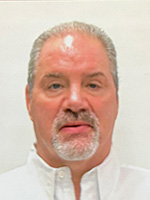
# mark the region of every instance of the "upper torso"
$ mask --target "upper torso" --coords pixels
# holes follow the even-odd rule
[[[29,160],[26,166],[21,167],[6,173],[0,176],[0,199],[5,200],[59,200],[75,200],[75,195],[74,188],[71,177],[70,169],[67,167],[57,168],[53,168],[49,166],[36,154],[35,150],[32,150]],[[140,169],[131,167],[121,167],[113,153],[111,153],[102,164],[94,168],[90,171],[83,175],[80,186],[81,186],[81,191],[80,200],[150,200],[150,174],[149,170]]]

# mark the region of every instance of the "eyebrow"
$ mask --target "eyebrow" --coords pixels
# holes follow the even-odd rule
[[[48,78],[52,78],[50,77],[55,78],[61,78],[65,76],[61,73],[49,73],[44,76],[44,77]]]
[[[97,72],[92,74],[87,75],[87,77],[92,78],[92,77],[101,76],[105,77],[104,73],[101,72]]]

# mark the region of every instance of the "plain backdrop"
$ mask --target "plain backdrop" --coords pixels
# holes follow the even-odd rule
[[[119,97],[119,102],[120,106],[119,113],[114,131],[113,145],[119,156],[120,161],[129,164],[136,165],[141,167],[150,168],[150,1],[95,1],[91,1],[41,2],[0,2],[0,173],[26,163],[27,158],[31,145],[35,139],[33,129],[26,110],[24,89],[26,84],[27,74],[27,69],[29,58],[30,49],[35,38],[44,31],[57,24],[74,20],[81,21],[94,24],[103,28],[112,38],[118,53],[119,78],[120,82]]]

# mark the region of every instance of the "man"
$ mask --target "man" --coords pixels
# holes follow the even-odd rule
[[[37,141],[32,149],[27,166],[12,171],[1,176],[0,185],[1,183],[1,199],[23,200],[27,199],[74,200],[132,200],[150,200],[150,175],[148,171],[140,169],[123,167],[120,166],[112,149],[111,150],[113,129],[118,111],[118,88],[117,67],[116,54],[114,46],[111,40],[102,30],[97,27],[83,23],[77,22],[72,22],[57,26],[52,29],[45,32],[35,41],[31,54],[29,65],[28,84],[26,88],[26,99],[28,112],[33,123]]]

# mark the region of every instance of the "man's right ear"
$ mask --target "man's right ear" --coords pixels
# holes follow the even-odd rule
[[[29,85],[27,85],[25,89],[26,105],[27,109],[31,120],[33,121],[33,120],[31,112],[31,98],[29,90]]]

